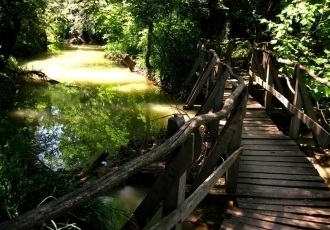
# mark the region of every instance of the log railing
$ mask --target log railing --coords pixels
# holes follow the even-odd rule
[[[169,119],[168,130],[169,135],[183,131],[181,135],[185,135],[184,142],[180,146],[167,155],[166,165],[166,169],[146,197],[132,215],[129,220],[122,229],[143,229],[147,223],[162,205],[162,210],[163,220],[156,224],[152,229],[181,229],[181,224],[209,192],[213,187],[220,177],[226,173],[226,180],[225,191],[228,193],[235,193],[237,185],[238,163],[238,158],[242,151],[241,143],[242,127],[247,100],[247,91],[242,77],[235,75],[229,66],[221,62],[218,56],[214,50],[207,51],[202,49],[199,57],[193,68],[200,75],[188,99],[189,105],[185,107],[192,107],[197,96],[201,93],[201,89],[206,85],[210,86],[210,91],[203,105],[197,113],[196,117],[185,123],[183,118],[178,116]],[[186,176],[188,171],[205,152],[202,147],[205,142],[212,142],[213,147],[208,153],[205,161],[190,187],[189,192],[186,189]],[[224,98],[225,82],[229,76],[237,80],[232,93],[225,101]],[[211,56],[208,63],[202,58],[205,53]],[[219,124],[221,119],[226,119],[226,124],[221,129]],[[228,158],[213,171],[222,157]],[[190,73],[185,84],[189,84]],[[200,72],[197,67],[202,65]],[[207,79],[210,83],[206,84]],[[202,133],[199,131],[203,129]]]
[[[234,74],[229,66],[221,62],[216,53],[211,51],[201,51],[210,56],[212,65],[202,57],[196,65],[200,67],[201,76],[205,76],[205,68],[211,69],[206,77],[213,84],[206,102],[199,112],[197,116],[185,122],[180,121],[180,117],[173,118],[175,124],[171,134],[165,142],[148,152],[124,164],[117,169],[75,191],[40,206],[6,222],[0,223],[0,229],[30,229],[49,221],[64,213],[84,205],[91,200],[104,194],[150,164],[161,161],[166,158],[166,170],[155,184],[153,189],[147,196],[148,200],[142,203],[123,228],[129,229],[134,225],[142,228],[161,205],[166,209],[164,219],[156,225],[153,229],[168,229],[176,225],[180,229],[180,224],[206,195],[220,177],[226,172],[226,192],[235,194],[238,169],[238,157],[242,151],[241,144],[241,133],[247,98],[247,90],[242,77]],[[190,196],[185,199],[185,174],[202,153],[202,146],[204,141],[204,136],[200,131],[204,127],[211,137],[214,144],[204,165],[200,170],[189,192]],[[237,80],[230,95],[223,101],[224,81],[229,77]],[[228,157],[213,173],[213,169],[222,156]],[[219,120],[227,119],[226,125],[220,129]],[[198,79],[198,85],[205,82]],[[144,208],[150,205],[148,211]]]
[[[299,129],[301,122],[307,125],[311,130],[316,143],[320,146],[327,146],[330,142],[330,133],[325,130],[317,121],[316,113],[307,88],[305,84],[305,78],[310,77],[328,87],[330,86],[329,82],[316,76],[315,74],[306,67],[298,63],[296,63],[280,58],[276,60],[272,52],[267,49],[267,45],[265,44],[260,48],[252,48],[252,54],[249,73],[250,73],[250,79],[249,88],[251,88],[254,81],[266,90],[264,100],[266,110],[271,110],[273,106],[272,100],[274,96],[281,103],[283,108],[290,112],[292,116],[290,126],[289,136],[296,141],[299,137],[300,131]],[[289,93],[284,96],[284,90],[279,78],[279,71],[275,66],[275,61],[278,64],[284,64],[294,67],[290,81],[294,83],[292,85],[288,84]],[[261,51],[262,57],[258,56]]]

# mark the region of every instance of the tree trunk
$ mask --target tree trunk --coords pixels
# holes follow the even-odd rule
[[[13,10],[13,12],[4,12],[4,16],[0,22],[1,27],[0,28],[0,73],[6,65],[7,60],[10,56],[12,53],[16,43],[20,29],[20,24],[21,24],[17,14],[16,10]],[[14,14],[10,17],[9,15]],[[8,14],[9,17],[6,17],[7,15]]]
[[[149,74],[150,70],[151,72],[152,66],[150,63],[151,52],[152,42],[152,35],[154,28],[153,24],[151,21],[148,26],[147,44],[147,47],[145,59],[145,64]]]

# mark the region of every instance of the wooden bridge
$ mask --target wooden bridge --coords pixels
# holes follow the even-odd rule
[[[116,170],[74,192],[36,208],[12,220],[0,224],[0,229],[29,229],[86,203],[92,198],[96,198],[152,163],[165,161],[166,169],[146,197],[121,229],[143,229],[156,212],[161,208],[163,218],[150,229],[182,229],[182,223],[193,211],[200,202],[210,193],[229,202],[226,218],[222,222],[221,229],[330,229],[330,193],[329,188],[297,145],[300,127],[303,123],[310,128],[315,143],[324,146],[330,144],[330,135],[317,121],[313,106],[310,101],[302,75],[311,75],[308,69],[296,63],[283,62],[293,65],[292,79],[295,87],[285,95],[285,90],[280,83],[277,69],[273,66],[274,59],[267,47],[253,48],[250,53],[250,69],[245,78],[240,74],[236,74],[228,64],[232,48],[230,42],[224,60],[220,59],[215,51],[202,48],[196,61],[184,84],[184,88],[189,88],[191,81],[195,82],[185,106],[186,110],[197,108],[196,116],[186,122],[182,116],[176,116],[169,119],[168,128],[168,139],[161,145],[123,165]],[[277,104],[278,108],[291,113],[290,137],[285,136],[270,119],[268,113]],[[247,93],[257,85],[265,92],[263,96],[264,105],[260,105]],[[222,178],[226,180],[223,189],[214,189],[214,185]],[[205,95],[201,106],[196,106],[201,95]],[[187,174],[193,180],[187,185]],[[272,101],[276,97],[278,102]]]

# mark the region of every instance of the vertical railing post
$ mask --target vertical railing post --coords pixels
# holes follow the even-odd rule
[[[162,214],[163,218],[165,217],[178,207],[179,204],[183,202],[185,193],[185,189],[186,173],[185,173],[180,177],[179,181],[175,181],[170,191],[168,191],[168,195],[164,198],[163,205],[163,209]],[[184,123],[185,122],[183,117],[175,115],[175,116],[168,119],[167,134],[168,138],[175,134]],[[167,157],[166,158],[165,166],[165,170],[168,168],[171,163],[173,158],[177,153],[177,151],[175,151]],[[174,228],[177,230],[181,230],[181,224],[179,224]]]
[[[274,86],[273,82],[273,78],[271,73],[269,59],[270,61],[270,55],[268,54],[263,57],[268,59],[267,60],[265,60],[266,67],[265,65],[266,78],[266,84],[272,86],[272,87]],[[266,90],[265,93],[265,105],[264,105],[266,110],[269,111],[271,110],[272,106],[272,97],[273,97],[271,93]]]
[[[253,86],[253,84],[255,76],[255,70],[256,68],[254,62],[254,54],[253,50],[254,48],[252,47],[249,53],[248,59],[250,56],[250,69],[249,73],[250,71],[249,83],[248,88],[249,92],[252,90]]]
[[[297,76],[297,75],[299,71],[299,66],[300,65],[296,64],[293,71],[293,78],[295,82],[295,92],[293,100],[293,105],[300,110],[302,109],[303,102],[302,101],[301,93],[299,89],[299,79]],[[292,139],[297,139],[299,136],[300,120],[294,115],[292,115],[290,126],[289,135]]]
[[[242,93],[243,95],[242,99],[242,103],[239,104],[239,108],[235,111],[240,113],[240,115],[238,119],[237,120],[236,127],[230,142],[229,143],[227,150],[229,156],[239,148],[241,147],[241,143],[243,127],[243,120],[245,116],[246,110],[246,105],[248,96],[248,92],[246,87]],[[239,160],[237,159],[227,171],[226,174],[226,180],[225,189],[226,193],[236,193],[237,187],[237,182],[239,166]]]

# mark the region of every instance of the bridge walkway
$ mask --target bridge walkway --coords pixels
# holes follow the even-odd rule
[[[303,152],[298,147],[296,143],[281,132],[269,117],[264,108],[250,97],[248,102],[246,115],[243,124],[243,131],[242,138],[243,152],[239,160],[239,170],[238,177],[237,192],[234,196],[235,201],[233,206],[227,208],[227,217],[222,224],[221,229],[330,229],[330,195],[329,188]]]

